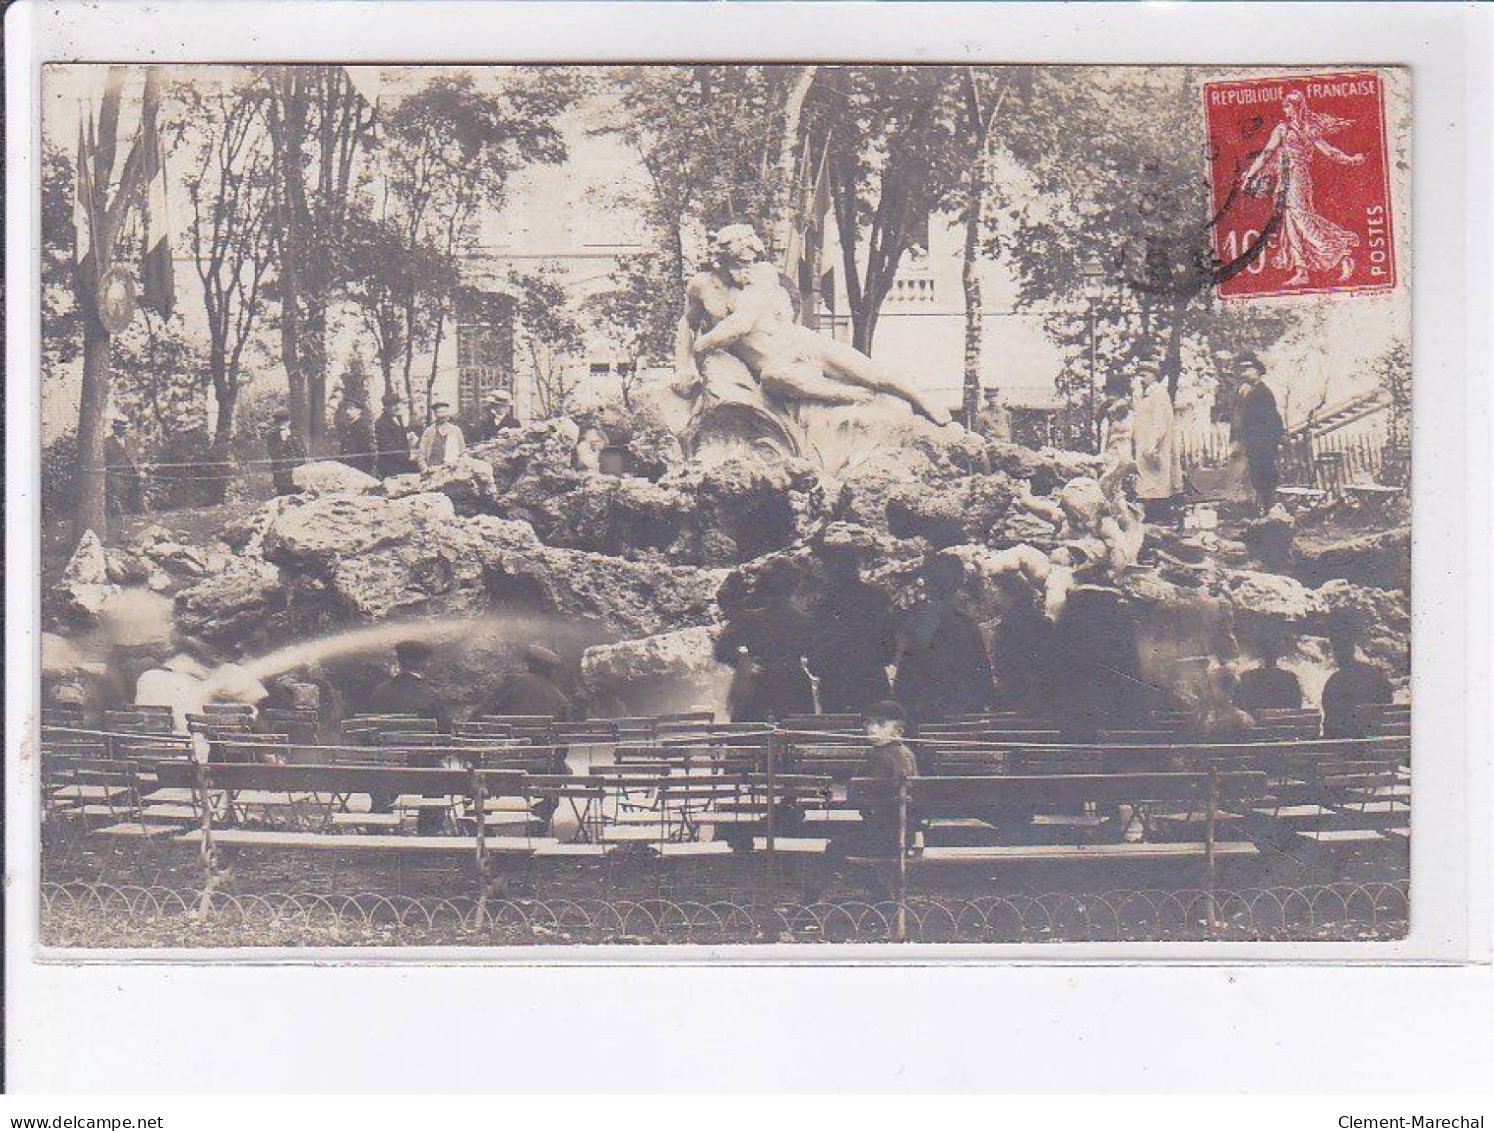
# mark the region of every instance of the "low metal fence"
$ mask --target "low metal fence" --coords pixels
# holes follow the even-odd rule
[[[442,898],[376,893],[250,893],[77,881],[42,883],[42,941],[58,947],[391,946],[530,946],[550,944],[682,944],[891,942],[898,937],[900,918],[906,941],[928,943],[1082,942],[1207,940],[1228,941],[1376,940],[1404,937],[1409,917],[1409,886],[1403,881],[1239,888],[1213,891],[1215,926],[1209,927],[1209,891],[1189,889],[910,898],[903,904],[847,900],[809,903],[565,898],[505,899]]]

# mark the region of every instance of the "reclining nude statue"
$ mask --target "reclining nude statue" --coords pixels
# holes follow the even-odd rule
[[[867,405],[878,393],[904,400],[917,413],[939,426],[950,423],[950,413],[896,376],[888,373],[859,351],[794,322],[791,300],[772,264],[765,261],[765,247],[749,225],[724,226],[711,237],[715,266],[690,280],[676,341],[674,392],[695,401],[694,444],[732,438],[749,443],[764,443],[800,455],[801,407]]]

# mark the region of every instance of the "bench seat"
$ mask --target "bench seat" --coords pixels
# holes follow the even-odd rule
[[[133,812],[134,807],[109,804],[89,803],[76,807],[74,811],[82,816],[87,817],[117,818],[129,812]]]
[[[733,850],[730,844],[724,841],[696,841],[692,842],[667,842],[656,845],[655,849],[661,858],[695,858],[731,855]]]
[[[123,822],[98,829],[97,833],[101,835],[126,837],[151,838],[175,833],[179,831],[177,826],[162,824],[152,824],[135,821]]]
[[[476,853],[477,839],[469,836],[409,836],[378,834],[331,834],[284,831],[226,829],[213,831],[213,843],[224,846],[244,846],[298,849],[319,849],[424,854]],[[540,845],[555,843],[552,838],[495,837],[486,839],[486,850],[491,854],[529,855]],[[193,830],[176,838],[182,843],[202,843],[202,830]]]
[[[1135,861],[1206,857],[1206,845],[1200,842],[1148,842],[1139,844],[958,846],[928,847],[909,856],[909,865],[923,864],[1059,861]],[[1219,842],[1214,846],[1215,856],[1255,856],[1257,847],[1251,842]]]
[[[1372,843],[1384,840],[1382,835],[1378,830],[1361,828],[1329,829],[1298,830],[1295,835],[1302,839],[1316,844],[1331,845]]]
[[[806,827],[820,827],[853,828],[863,824],[863,819],[859,810],[845,809],[818,809],[816,810],[806,810],[803,815],[803,822]]]
[[[346,828],[400,828],[403,822],[402,816],[397,813],[355,812],[335,813],[330,820],[333,827]]]
[[[766,823],[767,813],[765,809],[749,810],[743,809],[730,811],[709,811],[690,815],[691,824],[706,826],[721,826],[754,825]]]
[[[652,843],[661,840],[661,825],[656,819],[648,825],[630,826],[609,825],[603,828],[600,835],[602,841],[608,843]]]
[[[796,855],[821,855],[825,853],[830,843],[829,838],[813,837],[789,837],[775,836],[774,845],[775,852]],[[767,837],[753,837],[753,850],[760,852],[767,850]]]
[[[1260,816],[1288,821],[1316,819],[1335,815],[1334,810],[1315,803],[1304,803],[1288,805],[1256,807],[1253,811]]]
[[[1340,811],[1347,815],[1360,816],[1401,816],[1410,812],[1410,806],[1400,800],[1389,799],[1383,800],[1350,802],[1340,805]]]
[[[73,785],[63,787],[53,792],[52,798],[63,800],[104,801],[128,795],[130,791],[129,786],[91,785]]]
[[[602,858],[612,853],[616,850],[616,845],[592,843],[549,843],[538,846],[533,855],[537,858]]]

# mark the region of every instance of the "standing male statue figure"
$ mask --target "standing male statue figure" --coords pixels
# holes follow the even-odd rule
[[[791,300],[772,264],[764,261],[765,247],[749,224],[725,226],[712,236],[714,267],[695,276],[687,286],[685,310],[677,333],[675,392],[687,397],[710,391],[711,354],[728,354],[742,364],[771,404],[775,402],[790,410],[800,404],[843,405],[867,403],[877,392],[901,399],[938,426],[950,423],[949,412],[901,379],[881,369],[866,354],[794,322]]]

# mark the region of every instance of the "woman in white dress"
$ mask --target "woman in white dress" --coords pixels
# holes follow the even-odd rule
[[[1151,370],[1142,375],[1143,391],[1134,415],[1133,438],[1138,476],[1137,494],[1151,520],[1164,519],[1170,511],[1172,501],[1182,492],[1182,474],[1176,434],[1175,410],[1161,371]]]

